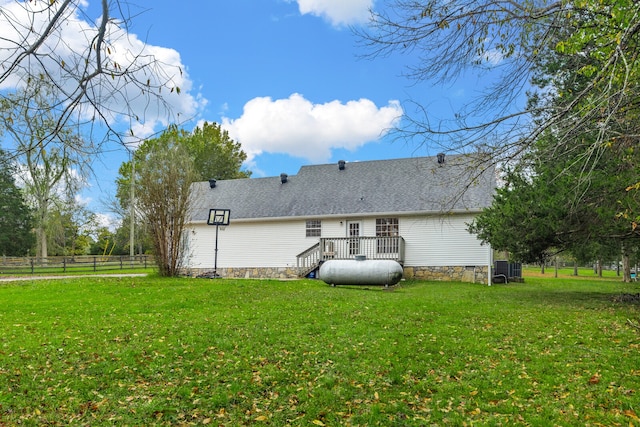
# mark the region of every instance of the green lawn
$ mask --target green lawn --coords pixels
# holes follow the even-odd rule
[[[193,425],[350,426],[509,425],[558,426],[640,425],[640,304],[616,302],[615,295],[640,292],[640,285],[608,280],[558,278],[528,278],[526,283],[488,286],[456,283],[404,282],[396,289],[332,287],[318,281],[278,281],[144,278],[80,278],[72,280],[34,281],[0,285],[0,425]]]

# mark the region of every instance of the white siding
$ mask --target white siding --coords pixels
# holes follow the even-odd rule
[[[228,227],[220,227],[218,237],[218,260],[217,264],[219,268],[266,267],[291,267],[296,266],[296,255],[318,242],[318,237],[306,237],[306,220],[286,221],[274,221],[258,223],[254,222],[232,222]],[[189,232],[189,243],[190,261],[188,265],[193,268],[214,268],[216,226],[197,225],[192,228],[197,232]]]
[[[344,220],[332,219],[326,219],[322,221],[322,237],[346,237],[346,226]]]
[[[405,240],[405,266],[450,266],[483,265],[487,263],[489,247],[481,245],[477,237],[467,231],[467,224],[473,219],[473,215],[454,215],[443,217],[436,216],[422,217],[401,217],[399,222],[400,234]]]
[[[306,220],[298,219],[287,221],[250,222],[232,222],[228,227],[220,227],[218,241],[218,268],[270,267],[296,267],[296,255],[316,244],[319,237],[306,237]],[[489,247],[481,245],[476,237],[466,231],[466,224],[474,218],[470,215],[432,216],[399,216],[399,233],[405,240],[405,266],[450,266],[483,265],[487,263]],[[190,257],[187,266],[194,268],[214,268],[216,226],[205,225],[192,226],[193,232],[188,232]],[[346,219],[322,219],[322,237],[346,237]],[[349,221],[361,220],[361,232],[363,236],[375,236],[376,217],[366,218],[348,218]]]

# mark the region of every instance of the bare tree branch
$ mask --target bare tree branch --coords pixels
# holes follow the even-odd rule
[[[60,110],[58,122],[42,140],[51,139],[70,122],[84,126],[92,135],[97,153],[103,143],[112,139],[122,144],[135,137],[132,129],[148,120],[162,120],[165,124],[176,120],[167,96],[175,97],[181,92],[182,71],[178,66],[162,62],[145,44],[134,37],[130,38],[126,31],[130,18],[130,9],[118,0],[101,0],[100,19],[80,19],[86,16],[82,0],[34,0],[27,2],[17,0],[0,6],[0,91],[24,87],[32,80],[44,77],[57,86],[60,97],[52,107]],[[114,124],[123,122],[123,118],[129,121],[129,131]]]
[[[591,152],[595,154],[605,142],[640,134],[640,126],[630,126],[638,110],[638,97],[632,87],[637,83],[640,19],[640,3],[630,0],[611,4],[594,1],[568,2],[537,0],[522,2],[507,0],[429,0],[418,2],[407,0],[389,0],[380,12],[373,12],[369,28],[355,31],[368,59],[400,53],[416,60],[407,64],[407,77],[417,82],[430,82],[436,85],[453,82],[469,73],[480,75],[490,72],[494,80],[478,97],[456,112],[452,119],[437,120],[427,106],[419,100],[409,101],[402,127],[396,130],[395,136],[423,146],[449,152],[489,151],[505,160],[516,159],[545,132],[557,133],[559,144],[570,144],[579,134],[592,133],[596,135]],[[554,55],[573,56],[575,69],[558,69],[545,89],[537,88],[533,78],[541,78],[538,62]],[[589,79],[567,98],[559,98],[556,84],[573,75]],[[598,65],[589,70],[579,58],[590,58]],[[539,102],[524,104],[526,93],[537,98]]]

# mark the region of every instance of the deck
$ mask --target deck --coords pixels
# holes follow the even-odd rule
[[[364,237],[330,238],[320,238],[319,242],[301,253],[297,255],[297,266],[301,276],[306,276],[312,271],[319,267],[322,262],[334,259],[353,259],[357,255],[363,255],[368,259],[379,259],[394,260],[402,264],[404,263],[404,248],[405,244],[404,239],[400,236],[392,237]]]

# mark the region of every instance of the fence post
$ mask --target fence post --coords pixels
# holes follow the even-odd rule
[[[93,271],[96,272],[96,258],[94,255],[93,260]]]
[[[34,260],[32,257],[30,260],[31,269],[31,273],[34,274]]]
[[[63,272],[66,273],[66,257],[63,257]]]
[[[147,257],[145,254],[144,259],[144,267],[146,270],[147,266]]]

